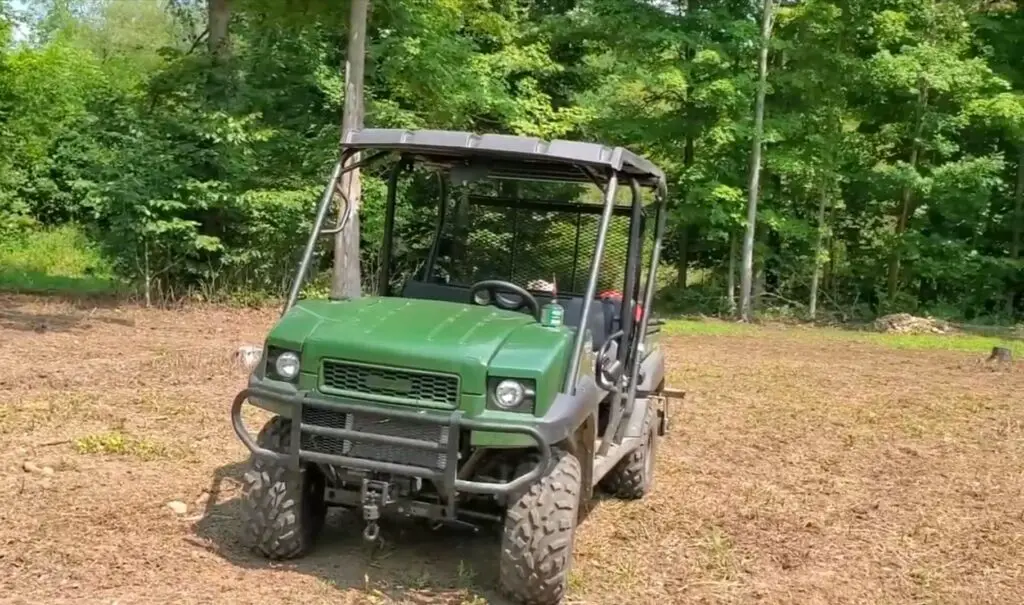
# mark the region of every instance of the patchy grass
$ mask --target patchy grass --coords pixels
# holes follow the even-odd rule
[[[114,431],[106,433],[86,436],[74,440],[74,449],[81,454],[109,454],[135,457],[144,460],[149,460],[166,456],[168,448],[145,438],[135,438],[118,431]]]
[[[935,350],[958,351],[976,353],[989,353],[993,347],[999,346],[1011,349],[1015,356],[1024,355],[1024,341],[1016,339],[960,334],[943,335],[939,334],[865,334],[856,336],[860,340],[898,349],[919,350]]]
[[[692,335],[715,336],[725,336],[748,335],[756,332],[758,327],[747,324],[708,318],[704,319],[669,319],[663,326],[662,330],[665,335],[678,336]]]
[[[656,487],[644,501],[597,498],[579,529],[567,603],[631,605],[645,603],[717,603],[743,605],[898,603],[1017,603],[1024,592],[1024,501],[1019,470],[1024,467],[1024,363],[995,367],[981,363],[992,342],[974,337],[904,336],[774,325],[750,326],[722,322],[674,321],[666,329],[668,385],[688,392],[685,400],[671,404],[672,431],[658,446]],[[270,564],[241,543],[240,489],[246,454],[229,425],[227,406],[246,378],[230,357],[240,343],[260,343],[277,310],[194,308],[175,312],[124,307],[101,308],[13,296],[0,297],[0,433],[0,489],[13,496],[0,503],[0,557],[11,564],[2,579],[4,591],[30,602],[245,602],[454,604],[506,603],[495,592],[498,543],[486,530],[481,536],[382,523],[385,546],[374,550],[362,544],[359,516],[332,513],[316,550],[298,561]],[[253,433],[266,418],[252,412],[245,420]],[[174,499],[188,506],[179,517],[165,505]],[[146,455],[164,443],[171,455]],[[53,468],[47,475],[25,468]]]
[[[864,330],[850,330],[838,328],[815,328],[805,324],[767,323],[763,325],[749,324],[712,319],[671,319],[664,324],[663,333],[670,336],[742,336],[751,337],[758,335],[768,338],[784,333],[786,338],[808,338],[812,340],[827,340],[857,342],[899,349],[914,350],[940,350],[987,354],[996,346],[1010,348],[1015,356],[1024,356],[1024,340],[1015,334],[1008,333],[1006,337],[979,335],[964,333],[942,334],[917,334],[881,333]]]
[[[71,224],[55,228],[29,232],[19,237],[12,238],[0,243],[0,290],[11,292],[89,295],[115,295],[120,289],[109,262],[79,228]]]
[[[696,544],[701,567],[712,580],[722,582],[729,582],[736,581],[740,575],[740,569],[735,558],[734,547],[730,538],[723,529],[714,526],[706,529],[700,539]]]

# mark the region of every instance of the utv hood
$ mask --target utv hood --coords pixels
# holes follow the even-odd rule
[[[270,335],[269,343],[302,350],[303,372],[318,372],[322,359],[340,359],[384,366],[392,366],[462,375],[463,392],[484,393],[487,367],[506,341],[519,329],[539,327],[533,317],[522,313],[504,311],[496,308],[429,300],[367,297],[348,301],[301,301],[284,317]]]

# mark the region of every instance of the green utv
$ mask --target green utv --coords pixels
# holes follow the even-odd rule
[[[261,359],[230,409],[234,431],[252,453],[245,481],[245,536],[267,558],[299,557],[310,549],[332,505],[362,512],[365,539],[377,540],[382,514],[422,518],[435,525],[503,526],[499,568],[502,591],[523,603],[554,604],[563,599],[581,504],[598,488],[621,498],[641,498],[652,488],[656,443],[667,427],[664,353],[658,344],[659,323],[649,318],[666,215],[665,175],[649,161],[625,149],[589,143],[463,132],[366,129],[349,132],[324,194],[282,317],[268,334]],[[350,299],[298,300],[320,236],[338,233],[352,212],[337,183],[346,169],[395,159],[389,173],[377,295]],[[400,175],[437,175],[440,192],[423,261],[413,270],[396,268],[395,250],[409,250],[396,236],[396,202]],[[276,414],[253,439],[242,424],[241,409],[245,401]],[[572,202],[588,184],[603,191],[603,203]],[[333,228],[323,226],[336,195],[345,207]],[[559,193],[562,200],[520,196],[522,188]],[[354,153],[365,157],[343,169]]]

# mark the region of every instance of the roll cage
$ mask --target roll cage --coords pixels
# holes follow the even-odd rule
[[[378,290],[388,296],[399,175],[415,164],[425,165],[447,173],[452,181],[466,184],[485,177],[491,179],[593,184],[604,194],[602,204],[575,203],[552,200],[526,200],[486,196],[467,196],[468,205],[511,208],[516,218],[520,209],[548,213],[569,213],[577,217],[572,281],[575,285],[581,237],[579,216],[597,217],[592,252],[577,316],[571,323],[576,325],[572,354],[562,384],[563,393],[573,395],[594,304],[612,218],[622,217],[629,222],[618,330],[605,336],[622,344],[618,348],[614,366],[629,373],[628,378],[616,375],[613,383],[605,386],[632,401],[636,391],[640,366],[639,347],[648,328],[666,216],[667,189],[663,172],[648,160],[622,147],[609,147],[593,143],[560,140],[546,141],[531,137],[432,130],[362,129],[345,134],[342,149],[317,208],[316,217],[283,312],[287,313],[296,303],[310,267],[318,237],[340,233],[351,216],[351,206],[340,186],[341,175],[356,168],[369,166],[388,158],[398,157],[389,174]],[[422,274],[422,284],[426,284],[438,260],[446,222],[447,181],[441,178],[441,201],[433,240]],[[645,224],[650,207],[654,212],[654,233],[649,259],[642,259]],[[323,227],[335,194],[344,202],[335,227]],[[648,260],[646,283],[643,288],[642,313],[633,314],[640,292],[641,260]],[[616,204],[616,194],[622,184],[628,185],[631,194],[628,206]],[[645,206],[641,192],[645,188],[654,191],[654,201]],[[367,156],[345,167],[351,157],[366,152]],[[513,268],[516,247],[514,240],[511,249]],[[624,385],[629,394],[620,392]]]

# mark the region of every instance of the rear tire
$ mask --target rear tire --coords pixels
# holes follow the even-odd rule
[[[509,596],[525,605],[555,605],[561,602],[567,589],[579,509],[581,486],[581,466],[577,458],[568,452],[552,449],[552,458],[548,471],[524,493],[511,495],[507,508],[501,547],[500,568],[500,588]]]
[[[654,485],[654,466],[656,454],[657,434],[656,414],[654,408],[648,407],[644,424],[644,439],[641,445],[622,459],[616,466],[611,469],[601,482],[602,489],[618,498],[632,500],[641,499],[649,493]]]
[[[264,556],[274,560],[292,559],[306,554],[313,545],[325,521],[327,508],[324,498],[325,481],[317,467],[307,467],[296,473],[284,463],[252,455],[249,468],[244,477],[243,500],[244,536],[247,542]],[[288,452],[291,441],[291,420],[276,415],[261,430],[257,437],[257,443],[260,447],[278,452]]]

